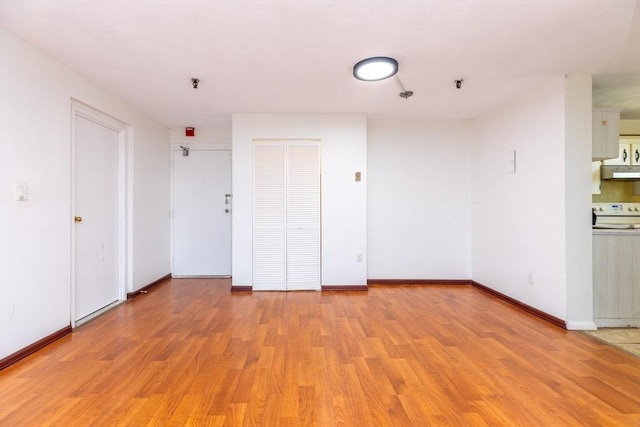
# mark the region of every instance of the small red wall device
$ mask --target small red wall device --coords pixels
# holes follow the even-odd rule
[[[193,127],[186,127],[185,130],[185,136],[190,137],[196,136],[195,135],[195,128]]]

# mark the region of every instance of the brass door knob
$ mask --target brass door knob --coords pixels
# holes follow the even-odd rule
[[[82,222],[83,218],[80,216],[75,216],[74,218],[75,222],[80,223],[78,222]]]

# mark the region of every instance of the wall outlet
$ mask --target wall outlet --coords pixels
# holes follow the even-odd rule
[[[528,275],[528,284],[530,285],[534,285],[534,276],[533,272],[529,272]]]
[[[362,253],[358,253],[357,255],[356,253],[356,262],[360,262],[359,263],[363,262],[363,255]]]

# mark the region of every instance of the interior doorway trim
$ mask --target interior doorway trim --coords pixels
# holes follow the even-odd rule
[[[76,228],[74,224],[74,217],[76,210],[76,147],[76,122],[78,118],[84,118],[118,133],[118,141],[117,174],[118,178],[117,193],[117,211],[118,217],[117,226],[118,230],[117,243],[118,259],[117,263],[118,293],[118,301],[126,300],[126,289],[131,289],[132,277],[132,194],[133,173],[130,161],[133,157],[132,130],[131,126],[78,100],[71,98],[71,181],[70,222],[70,245],[71,249],[70,266],[71,289],[70,314],[71,328],[76,327],[76,300]]]

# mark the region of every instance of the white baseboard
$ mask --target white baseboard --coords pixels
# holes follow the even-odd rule
[[[596,323],[592,322],[582,321],[567,321],[566,324],[567,330],[597,330],[597,326]]]
[[[596,319],[595,322],[598,327],[608,328],[613,327],[633,327],[637,328],[640,327],[640,319]]]
[[[73,322],[72,326],[74,329],[79,326],[99,316],[121,304],[127,300],[118,300],[84,317]]]

